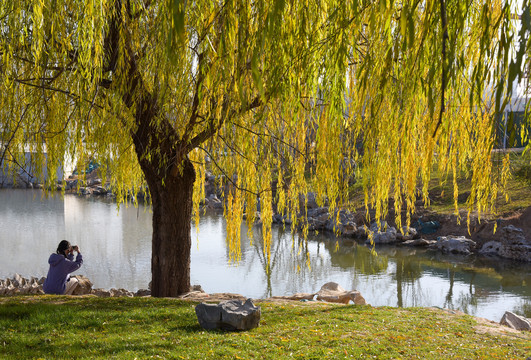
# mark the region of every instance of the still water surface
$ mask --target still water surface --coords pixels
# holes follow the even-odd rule
[[[378,257],[371,256],[369,249],[351,240],[335,240],[322,235],[310,237],[307,244],[278,227],[273,228],[273,241],[269,272],[265,263],[259,227],[253,229],[255,235],[252,244],[245,236],[247,230],[242,228],[242,255],[238,265],[230,261],[228,246],[225,241],[225,222],[219,214],[208,214],[202,218],[198,233],[192,227],[191,283],[200,284],[207,293],[232,292],[255,298],[262,298],[274,295],[289,295],[300,292],[315,293],[325,282],[334,281],[346,289],[358,289],[372,306],[437,306],[461,310],[469,314],[499,321],[506,309],[531,317],[531,264],[518,263],[474,257],[446,256],[438,253],[406,248],[385,247],[377,248]],[[0,278],[12,277],[16,272],[24,276],[46,276],[48,267],[47,260],[62,238],[78,245],[83,252],[84,264],[77,273],[85,275],[93,281],[95,288],[124,288],[134,291],[140,288],[146,288],[150,280],[151,232],[151,214],[148,207],[117,206],[112,202],[68,195],[44,199],[38,190],[5,190],[0,190]]]

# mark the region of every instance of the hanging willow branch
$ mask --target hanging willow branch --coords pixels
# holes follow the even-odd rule
[[[35,149],[35,162],[41,172],[61,165],[66,156],[82,163],[91,158],[106,166],[116,193],[123,194],[143,187],[146,176],[139,166],[145,160],[156,175],[179,177],[181,161],[192,158],[197,175],[210,171],[236,181],[233,202],[237,214],[229,218],[235,230],[243,210],[257,208],[256,194],[260,196],[264,235],[269,242],[273,208],[282,209],[296,220],[299,210],[299,194],[313,191],[337,207],[336,199],[348,199],[349,181],[361,182],[367,207],[377,219],[387,215],[390,197],[405,201],[409,221],[420,185],[427,200],[432,168],[450,174],[472,164],[471,207],[484,211],[497,188],[489,175],[493,112],[485,95],[487,79],[512,79],[521,75],[522,58],[530,59],[528,9],[521,18],[522,27],[517,32],[516,19],[499,0],[379,1],[334,1],[330,0],[198,1],[187,2],[154,0],[58,1],[0,1],[0,121],[2,157],[19,159],[27,145]],[[201,202],[201,176],[197,176],[194,204]],[[517,38],[521,46],[515,54],[509,40]],[[268,189],[278,180],[276,199]],[[504,93],[498,80],[492,93]],[[56,172],[48,171],[51,186]],[[401,204],[394,209],[400,217]],[[486,115],[479,119],[472,111]],[[239,151],[232,153],[227,144]]]
[[[439,118],[432,136],[434,138],[442,122],[443,113],[445,112],[445,94],[447,78],[446,52],[446,44],[448,40],[448,34],[447,21],[445,0],[440,0],[441,25],[442,29],[442,37],[441,60],[441,95]]]

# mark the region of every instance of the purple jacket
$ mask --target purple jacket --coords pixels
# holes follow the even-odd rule
[[[71,252],[66,259],[63,255],[57,254],[51,254],[48,261],[50,265],[47,277],[43,285],[43,289],[46,294],[64,294],[66,287],[66,283],[69,278],[69,274],[80,268],[83,262],[82,256],[79,252],[74,262],[74,256]]]

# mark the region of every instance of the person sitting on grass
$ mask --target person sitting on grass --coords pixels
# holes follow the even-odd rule
[[[79,281],[75,278],[70,278],[70,274],[80,268],[83,262],[82,256],[78,246],[71,246],[69,242],[63,239],[59,244],[56,253],[50,255],[48,262],[50,266],[47,277],[43,285],[43,289],[46,294],[71,295],[77,286]],[[77,251],[77,255],[74,262],[74,251]]]

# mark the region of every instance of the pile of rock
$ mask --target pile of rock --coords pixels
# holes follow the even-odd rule
[[[33,294],[44,294],[43,285],[46,278],[42,277],[39,279],[35,277],[25,278],[18,274],[15,274],[13,278],[0,279],[0,296],[9,296]],[[92,289],[92,283],[89,279],[82,275],[76,275],[71,277],[78,280],[78,284],[74,290],[72,295],[94,295],[100,297],[117,297],[126,296],[130,297],[137,296],[148,296],[151,294],[150,290],[141,289],[134,293],[124,289],[115,289],[113,288],[109,290],[101,289]]]
[[[490,241],[484,244],[479,251],[480,254],[487,255],[493,255],[508,259],[531,262],[531,242],[527,241],[522,229],[510,225],[503,228],[498,232],[499,236],[498,241]],[[399,245],[425,247],[429,249],[439,250],[444,253],[470,255],[478,250],[478,246],[476,242],[463,236],[447,235],[449,236],[441,236],[434,240],[417,239],[400,242]]]
[[[505,258],[531,262],[531,242],[526,240],[523,230],[510,225],[500,229],[498,241],[490,241],[484,244],[480,251],[480,253],[487,255],[496,255]]]
[[[147,289],[141,289],[135,292],[130,291],[122,288],[118,289],[112,288],[108,290],[100,288],[92,289],[92,284],[89,279],[81,275],[73,276],[78,279],[78,285],[74,291],[72,295],[92,295],[100,297],[138,297],[149,296],[151,295],[151,291]]]
[[[13,278],[7,278],[4,280],[0,279],[0,295],[7,296],[13,295],[32,294],[44,294],[42,288],[45,278],[38,279],[34,277],[27,279],[16,273]]]
[[[210,209],[219,210],[223,210],[223,204],[216,194],[210,194],[200,203],[204,206]]]
[[[141,289],[136,292],[129,291],[122,288],[118,289],[112,288],[108,290],[100,288],[92,289],[91,294],[100,297],[142,297],[151,295],[151,291],[146,289]]]
[[[401,232],[394,227],[388,225],[386,221],[382,221],[379,223],[375,222],[371,224],[366,236],[368,236],[366,243],[370,243],[372,238],[373,244],[390,244],[401,243],[415,239],[417,239],[419,236],[415,228],[409,227],[404,226]]]
[[[436,242],[431,245],[432,248],[436,248],[444,253],[461,254],[468,255],[472,253],[476,246],[476,242],[463,236],[451,236],[444,236],[438,237]]]
[[[299,208],[304,210],[298,214],[298,221],[300,230],[305,227],[310,231],[324,232],[323,231],[333,232],[339,235],[347,237],[362,237],[366,235],[366,228],[357,226],[354,214],[347,210],[343,209],[339,209],[331,214],[328,205],[328,200],[324,199],[321,207],[317,199],[317,195],[311,192],[306,195],[299,193]],[[277,215],[272,219],[276,222],[287,222],[284,218]]]
[[[315,193],[309,192],[306,197],[303,193],[299,195],[299,209],[303,209],[297,216],[299,231],[306,227],[309,231],[322,232],[326,231],[335,233],[342,236],[351,237],[361,237],[366,236],[366,229],[363,227],[358,227],[355,220],[355,215],[347,210],[343,209],[338,210],[334,213],[330,213],[327,199],[324,200],[322,206],[319,205]],[[293,221],[290,216],[275,213],[273,216],[273,223],[284,225],[292,225]]]
[[[71,191],[79,193],[81,195],[109,196],[113,196],[113,192],[109,190],[102,186],[102,180],[99,178],[90,178],[83,182],[76,178],[70,178],[65,181],[65,191]]]
[[[301,301],[308,300],[306,301],[315,300],[336,303],[347,304],[351,302],[357,305],[367,305],[365,300],[359,291],[355,290],[348,291],[341,287],[338,283],[332,282],[328,282],[322,286],[320,290],[316,293],[298,293],[291,296],[275,296],[270,299],[273,300],[288,300]]]
[[[325,207],[318,207],[316,208],[311,208],[307,210],[306,216],[303,214],[299,214],[299,228],[301,229],[306,226],[309,231],[323,232],[324,231],[333,232],[346,237],[357,237],[362,236],[365,232],[363,228],[358,228],[355,221],[353,214],[345,210],[341,210],[335,214],[329,214],[329,208]],[[273,221],[285,222],[285,220],[276,216]]]

